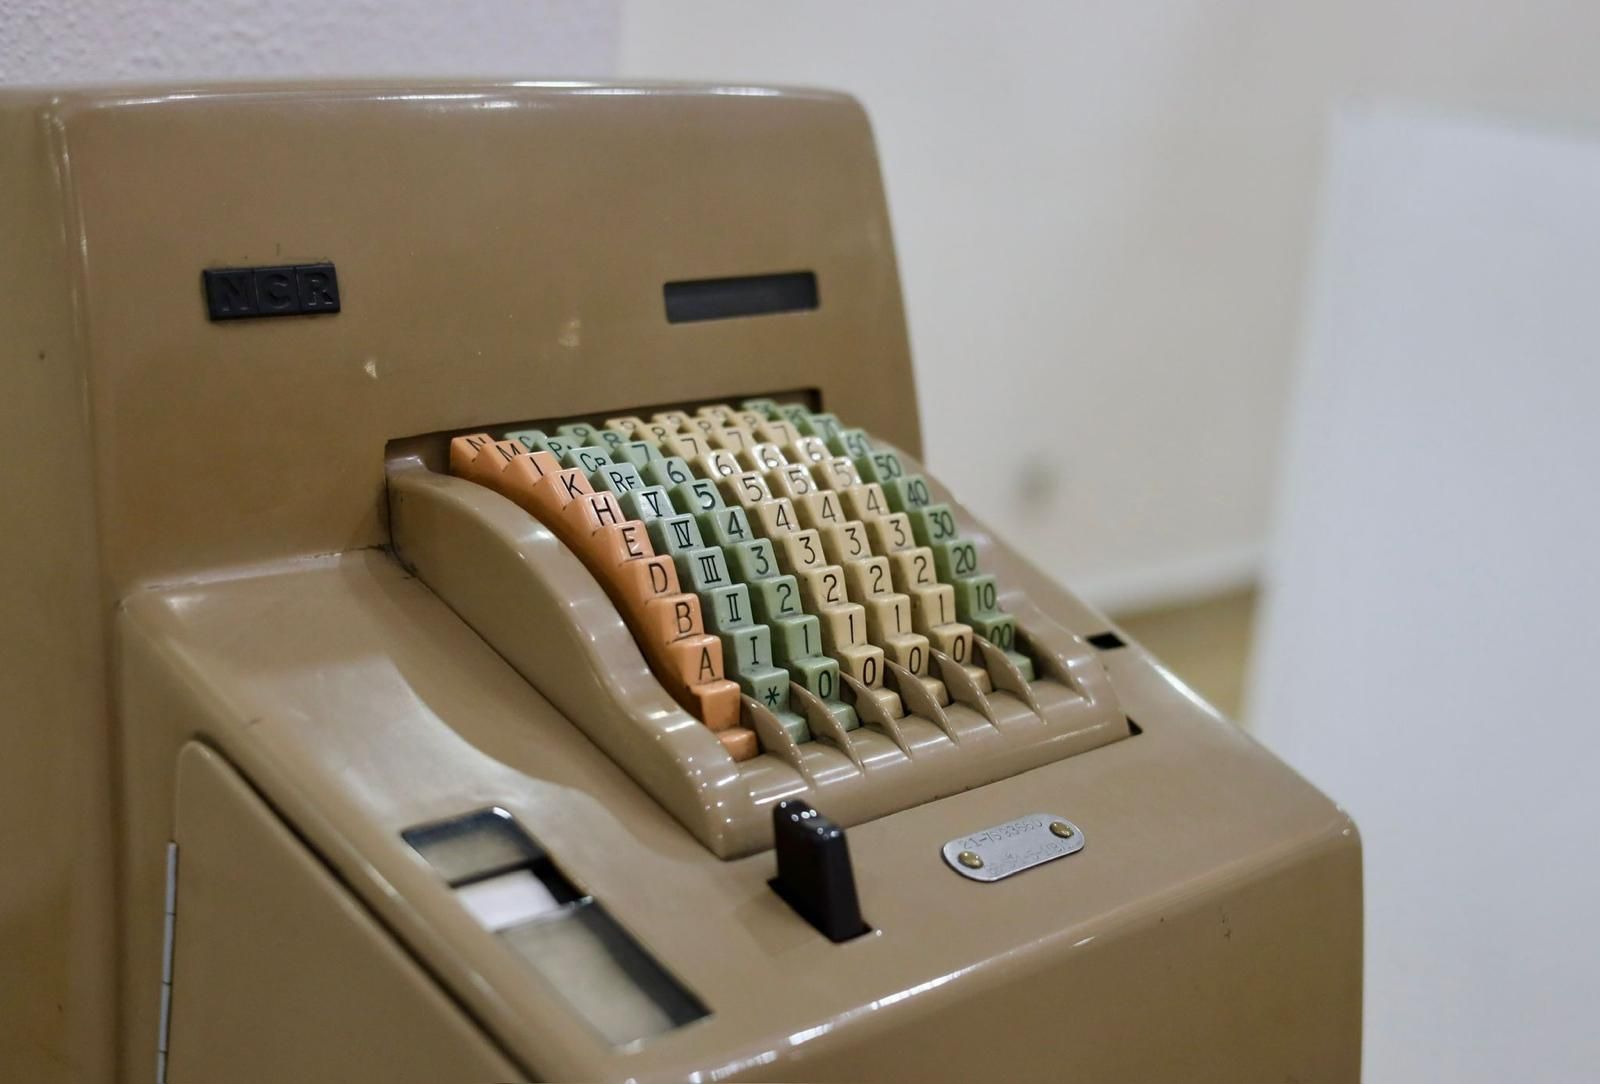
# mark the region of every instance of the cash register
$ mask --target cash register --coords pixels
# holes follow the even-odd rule
[[[1349,1081],[1360,1072],[1361,843],[1347,815],[1208,706],[1109,620],[1026,562],[940,483],[924,448],[888,214],[868,118],[848,96],[798,88],[561,83],[284,85],[8,92],[2,99],[4,430],[0,710],[5,883],[0,890],[0,1056],[16,1080],[812,1080]],[[1023,465],[1009,436],[978,416],[955,441],[998,484]],[[1127,411],[1134,442],[1138,404],[1073,401],[1061,412]],[[994,379],[979,355],[964,379]]]

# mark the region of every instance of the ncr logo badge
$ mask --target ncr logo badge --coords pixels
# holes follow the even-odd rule
[[[342,309],[335,266],[329,263],[247,268],[205,269],[202,274],[204,292],[210,320],[215,321],[264,317],[331,314]]]

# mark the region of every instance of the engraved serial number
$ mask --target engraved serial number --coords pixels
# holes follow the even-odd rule
[[[1046,826],[1036,821],[1010,822],[964,838],[961,842],[965,849],[976,850],[986,844],[999,842],[1038,832]]]

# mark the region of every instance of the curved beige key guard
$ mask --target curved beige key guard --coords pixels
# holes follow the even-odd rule
[[[787,797],[802,796],[845,827],[1013,775],[1127,736],[1129,726],[1095,651],[1020,595],[1010,600],[1040,675],[1025,683],[1001,651],[982,650],[994,687],[986,694],[949,663],[952,702],[921,718],[914,712],[926,698],[906,697],[912,713],[893,720],[858,700],[861,728],[736,763],[706,727],[679,706],[651,673],[628,627],[596,579],[558,537],[515,504],[484,486],[430,470],[415,456],[401,456],[388,466],[392,537],[398,557],[544,695],[712,852],[723,858],[738,857],[771,846],[770,806]],[[950,502],[959,520],[972,524],[964,510]]]

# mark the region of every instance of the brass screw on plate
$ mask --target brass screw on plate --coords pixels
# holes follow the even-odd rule
[[[1051,832],[1061,838],[1072,838],[1075,834],[1075,829],[1069,824],[1063,821],[1054,821],[1049,826]]]
[[[970,850],[960,851],[956,859],[964,866],[971,869],[976,869],[981,868],[984,864],[983,859],[976,853]]]

